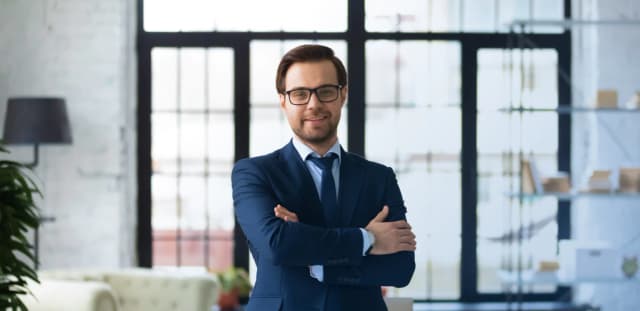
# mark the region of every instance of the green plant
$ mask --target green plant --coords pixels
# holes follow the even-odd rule
[[[232,267],[224,271],[217,273],[217,277],[221,287],[221,292],[229,292],[236,291],[238,297],[248,297],[252,287],[247,271],[242,268],[238,268]]]
[[[26,166],[16,162],[4,160],[0,160],[0,310],[27,310],[19,295],[28,293],[27,284],[28,279],[39,282],[36,271],[30,266],[35,262],[33,247],[26,236],[30,229],[36,229],[39,224],[37,209],[32,196],[40,193],[35,184],[25,173]],[[0,142],[0,153],[8,153],[1,141]]]

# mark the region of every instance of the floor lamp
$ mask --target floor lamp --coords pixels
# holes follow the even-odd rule
[[[29,97],[9,98],[5,118],[3,140],[7,145],[34,145],[34,154],[33,161],[24,165],[32,168],[36,167],[39,161],[39,145],[44,144],[72,144],[71,131],[64,98]],[[39,238],[38,227],[36,227],[34,234],[34,253],[36,261],[35,265],[38,269],[39,261]],[[56,220],[52,217],[46,217],[40,216],[40,223]]]

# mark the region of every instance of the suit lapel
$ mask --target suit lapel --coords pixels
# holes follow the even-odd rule
[[[364,179],[365,171],[364,167],[354,158],[355,156],[349,154],[343,150],[341,150],[342,154],[341,160],[339,194],[339,205],[341,212],[341,226],[347,226],[351,225],[351,221],[356,208],[357,203]]]
[[[293,193],[299,198],[295,201],[299,202],[301,211],[303,215],[299,215],[304,222],[312,225],[325,226],[324,216],[321,203],[311,176],[306,166],[293,145],[290,141],[285,147],[281,149],[281,167],[291,179],[289,183],[293,189],[301,189],[301,192]]]

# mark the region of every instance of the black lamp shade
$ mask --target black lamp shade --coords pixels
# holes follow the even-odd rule
[[[3,139],[5,144],[70,144],[72,141],[71,136],[70,125],[67,114],[65,102],[64,98],[9,98],[4,125],[4,135]]]

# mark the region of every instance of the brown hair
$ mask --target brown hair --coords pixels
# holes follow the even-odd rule
[[[276,80],[276,88],[279,94],[285,93],[285,79],[287,72],[291,65],[297,62],[304,62],[329,60],[334,64],[337,73],[338,83],[343,86],[347,86],[347,75],[346,70],[341,60],[336,57],[333,50],[330,48],[325,46],[314,44],[305,44],[292,49],[283,56],[277,69]]]

